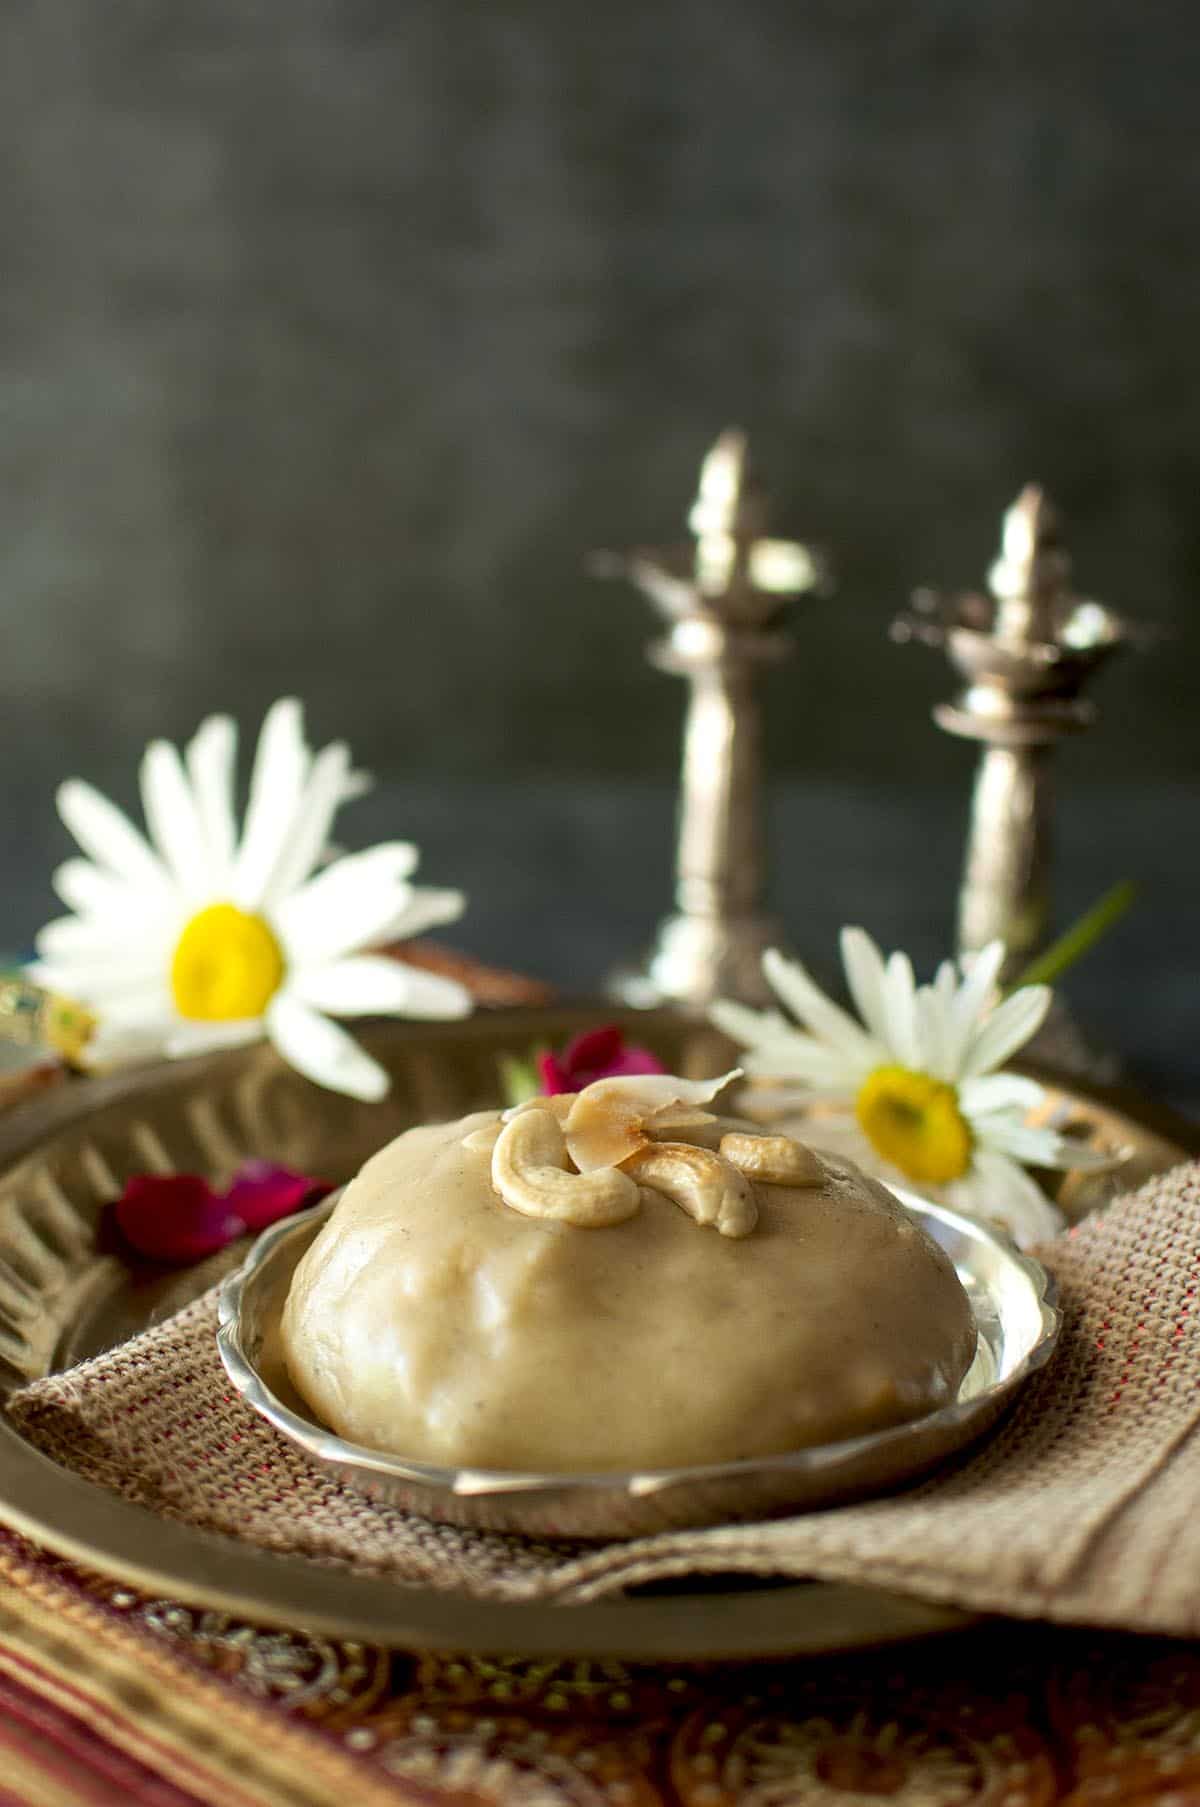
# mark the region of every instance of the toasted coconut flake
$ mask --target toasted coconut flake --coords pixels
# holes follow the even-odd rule
[[[532,1110],[549,1110],[560,1123],[565,1122],[579,1094],[575,1093],[560,1093],[549,1095],[537,1095],[508,1108],[503,1112],[501,1121],[506,1124],[522,1114]]]
[[[697,1108],[682,1105],[678,1107],[669,1106],[655,1113],[648,1119],[647,1126],[655,1139],[688,1141],[711,1132],[712,1128],[721,1120],[711,1112]]]
[[[577,1122],[568,1121],[566,1128],[567,1146],[572,1160],[579,1172],[589,1172],[601,1168],[617,1166],[649,1142],[649,1138],[640,1119],[623,1118],[600,1110],[593,1113],[585,1112]]]
[[[699,1107],[712,1103],[731,1083],[743,1076],[742,1068],[737,1068],[710,1080],[690,1081],[671,1074],[618,1076],[597,1081],[577,1095],[578,1099],[600,1097],[617,1104],[627,1104],[643,1117],[677,1104]]]
[[[503,1120],[498,1118],[494,1122],[480,1127],[463,1138],[462,1146],[470,1152],[491,1153],[503,1127]]]
[[[566,1141],[572,1160],[582,1173],[621,1163],[654,1138],[661,1119],[664,1124],[686,1112],[694,1126],[701,1106],[709,1103],[741,1073],[738,1069],[710,1081],[688,1081],[672,1075],[623,1076],[595,1082],[577,1094],[565,1119]]]

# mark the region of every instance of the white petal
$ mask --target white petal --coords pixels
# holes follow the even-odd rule
[[[28,978],[47,989],[92,1005],[103,1012],[112,1001],[164,990],[166,966],[136,968],[115,963],[111,957],[98,956],[88,959],[33,962],[25,968]]]
[[[1074,1137],[1054,1135],[1053,1150],[1041,1153],[1036,1164],[1063,1171],[1095,1172],[1110,1171],[1125,1164],[1133,1151],[1129,1147],[1113,1150],[1090,1148]]]
[[[245,908],[257,908],[263,900],[269,878],[283,847],[292,834],[310,766],[310,757],[304,738],[301,706],[295,698],[284,698],[274,704],[264,720],[257,747],[242,840],[235,859],[232,890],[236,901]]]
[[[342,955],[356,952],[365,946],[382,947],[419,936],[427,930],[459,919],[465,910],[467,899],[460,891],[421,887],[407,887],[406,900],[366,942],[360,940],[352,945],[330,950]]]
[[[119,994],[88,999],[97,1016],[97,1028],[86,1049],[87,1065],[98,1066],[164,1055],[170,1033],[179,1021],[166,987],[159,980]]]
[[[82,982],[102,978],[109,969],[107,962],[35,959],[25,963],[21,969],[25,977],[32,983],[44,989],[87,1002],[88,994]]]
[[[997,1007],[975,1031],[966,1044],[959,1071],[964,1078],[983,1076],[1001,1065],[1033,1036],[1044,1021],[1053,998],[1049,987],[1031,985],[1016,992]]]
[[[186,1058],[204,1053],[241,1047],[262,1039],[265,1031],[262,1019],[222,1021],[187,1022],[176,1019],[166,1040],[166,1052],[170,1058]]]
[[[372,773],[359,770],[352,770],[347,773],[342,790],[342,802],[351,802],[370,792],[374,787],[376,781]]]
[[[386,928],[385,937],[388,941],[405,940],[425,933],[428,929],[458,920],[466,910],[467,898],[458,890],[429,887],[411,887],[407,899],[395,913]]]
[[[1044,1104],[1046,1095],[1043,1087],[1034,1080],[1011,1073],[1004,1073],[963,1080],[958,1085],[959,1103],[965,1115],[972,1120],[993,1112],[1019,1111],[1022,1115]]]
[[[317,1084],[364,1101],[376,1101],[385,1095],[389,1087],[389,1076],[345,1031],[295,998],[279,993],[267,1008],[266,1025],[269,1036],[283,1058],[301,1074]]]
[[[83,850],[102,867],[137,889],[165,894],[170,887],[167,871],[143,837],[119,809],[90,785],[80,780],[69,780],[58,789],[57,802],[59,815]]]
[[[1044,1160],[1043,1156],[1052,1155],[1058,1139],[1053,1133],[1031,1127],[1015,1114],[999,1113],[977,1119],[972,1124],[978,1146],[1009,1155],[1024,1165],[1053,1165],[1052,1161]]]
[[[747,1052],[743,1063],[748,1074],[755,1077],[802,1081],[807,1084],[854,1094],[870,1071],[887,1060],[882,1052],[868,1060],[851,1061],[839,1050],[831,1048],[813,1038],[794,1032],[786,1041],[782,1039]]]
[[[206,846],[206,857],[215,893],[228,890],[236,847],[236,825],[234,800],[237,730],[231,716],[211,716],[201,724],[185,753],[197,813]]]
[[[888,1018],[885,990],[885,965],[879,949],[871,937],[860,927],[847,927],[842,930],[840,940],[842,959],[848,985],[855,1004],[864,1023],[878,1042],[888,1041]]]
[[[911,962],[906,954],[895,952],[889,957],[884,974],[884,998],[886,1014],[887,1032],[883,1039],[901,1064],[912,1069],[922,1070],[926,1064],[919,1034],[915,981]]]
[[[342,800],[343,785],[350,768],[350,752],[344,741],[327,746],[314,760],[308,782],[294,816],[291,832],[282,842],[263,891],[263,901],[269,905],[290,894],[311,875],[328,840],[335,816]]]
[[[65,966],[78,962],[107,966],[115,978],[142,972],[164,972],[167,962],[167,948],[159,937],[145,934],[143,924],[71,916],[57,919],[41,928],[36,937],[37,952],[46,962]]]
[[[945,1009],[949,1009],[954,1003],[958,989],[958,976],[954,961],[946,958],[938,967],[933,983],[933,989]]]
[[[745,1047],[755,1047],[766,1044],[775,1039],[795,1033],[779,1012],[772,1010],[758,1010],[731,1000],[718,999],[709,1008],[709,1019],[733,1041]]]
[[[776,949],[770,949],[763,955],[763,970],[769,982],[785,1004],[815,1036],[842,1052],[854,1063],[880,1064],[880,1048],[852,1018],[818,988],[800,963],[788,960]]]
[[[152,1031],[164,1038],[178,1019],[170,993],[160,979],[94,999],[94,1007],[103,1030]]]
[[[61,989],[59,981],[61,977],[60,970],[51,963],[40,960],[32,960],[24,963],[20,969],[22,975],[33,984],[48,990]]]
[[[414,894],[406,881],[418,863],[417,849],[407,842],[383,843],[361,853],[343,856],[275,905],[273,919],[290,959],[300,965],[319,962],[384,939],[393,920]]]
[[[161,739],[148,745],[141,765],[141,789],[147,828],[182,893],[194,902],[210,896],[212,874],[207,861],[207,844],[194,797],[176,747]]]
[[[781,1123],[777,1126],[817,1150],[852,1161],[868,1173],[879,1174],[886,1168],[852,1114],[821,1113],[800,1117],[790,1123]],[[895,1171],[888,1169],[889,1178]]]
[[[130,1028],[106,1028],[103,1023],[84,1051],[83,1062],[89,1072],[101,1072],[128,1065],[162,1058],[166,1052],[167,1025],[147,1022]]]
[[[948,1019],[942,999],[933,986],[923,986],[916,991],[915,1006],[918,1038],[922,1053],[922,1069],[934,1077],[946,1081],[953,1080],[953,1069],[950,1059],[950,1040]]]
[[[115,918],[118,923],[128,922],[131,916],[152,915],[162,909],[162,895],[156,890],[149,894],[138,890],[114,875],[84,859],[70,859],[58,867],[52,877],[53,887],[67,907],[83,916]]]
[[[312,1006],[338,1017],[380,1014],[432,1019],[455,1019],[469,1015],[473,1007],[472,995],[458,982],[433,973],[421,971],[385,956],[359,955],[318,968],[298,971],[288,980],[287,991]]]
[[[774,1121],[784,1116],[806,1115],[815,1104],[826,1102],[844,1104],[846,1100],[845,1088],[837,1088],[826,1091],[810,1085],[775,1086],[756,1082],[741,1091],[738,1100],[738,1113],[760,1121]]]
[[[40,956],[46,961],[67,960],[96,952],[121,948],[121,924],[102,919],[98,921],[89,918],[71,915],[54,919],[42,927],[35,936],[35,945]]]
[[[994,941],[971,957],[969,967],[949,1013],[947,1057],[951,1063],[949,1077],[957,1077],[962,1071],[962,1063],[977,1021],[989,1008],[1005,953],[1003,943]]]
[[[1022,1248],[1055,1236],[1064,1225],[1062,1215],[1031,1178],[1016,1163],[998,1153],[978,1148],[969,1174],[948,1189],[955,1207],[1003,1227]]]
[[[1024,1164],[1061,1170],[1102,1171],[1121,1165],[1126,1157],[1123,1152],[1112,1152],[1093,1148],[1075,1138],[1061,1136],[1052,1129],[1027,1124],[1018,1118],[999,1115],[995,1117],[984,1117],[972,1123],[979,1145],[1011,1156]]]

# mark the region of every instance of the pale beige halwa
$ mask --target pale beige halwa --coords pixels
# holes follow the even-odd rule
[[[751,1184],[757,1220],[750,1234],[723,1235],[695,1221],[669,1197],[642,1186],[636,1215],[599,1229],[524,1215],[493,1190],[488,1142],[499,1113],[489,1113],[407,1132],[377,1154],[353,1181],[297,1268],[281,1327],[293,1383],[320,1419],[349,1441],[438,1465],[549,1471],[628,1470],[729,1461],[838,1440],[926,1413],[952,1400],[974,1354],[976,1333],[968,1301],[948,1259],[884,1188],[844,1161],[819,1156],[815,1185]]]

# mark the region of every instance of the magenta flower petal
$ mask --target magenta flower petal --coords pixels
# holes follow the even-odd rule
[[[618,1076],[665,1073],[666,1067],[648,1050],[625,1042],[619,1026],[610,1025],[585,1032],[571,1041],[560,1054],[546,1052],[539,1055],[538,1064],[543,1096],[578,1091],[601,1079]]]
[[[242,1221],[247,1231],[260,1230],[296,1211],[307,1202],[314,1203],[333,1189],[330,1185],[284,1167],[252,1160],[239,1169],[225,1196],[226,1203]]]
[[[562,1063],[568,1073],[578,1075],[582,1073],[608,1074],[624,1049],[623,1031],[617,1025],[607,1025],[594,1029],[585,1031],[568,1043],[562,1054]]]
[[[249,1162],[239,1169],[227,1191],[218,1193],[200,1175],[133,1175],[112,1211],[124,1242],[140,1255],[152,1261],[183,1266],[203,1260],[249,1232],[258,1231],[327,1194],[332,1188],[326,1183],[265,1162]]]
[[[540,1077],[542,1094],[549,1096],[561,1094],[575,1089],[570,1075],[562,1061],[553,1052],[542,1052],[537,1057],[537,1064]]]
[[[154,1261],[183,1265],[199,1261],[220,1250],[243,1233],[243,1222],[223,1196],[217,1195],[203,1178],[195,1175],[141,1175],[132,1176],[115,1208],[115,1217],[124,1239],[140,1254]]]
[[[606,1076],[615,1076],[649,1074],[661,1075],[667,1071],[665,1065],[655,1056],[647,1050],[636,1046],[629,1046],[624,1049],[620,1055],[607,1070]]]

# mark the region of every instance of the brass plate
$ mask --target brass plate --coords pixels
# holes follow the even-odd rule
[[[708,1025],[673,1012],[617,1012],[610,1006],[483,1012],[463,1024],[377,1025],[364,1038],[393,1074],[393,1091],[380,1105],[362,1105],[315,1090],[261,1047],[64,1087],[17,1108],[0,1123],[0,1391],[114,1345],[179,1307],[234,1264],[244,1249],[181,1273],[138,1271],[96,1247],[102,1207],[137,1170],[227,1172],[251,1154],[344,1182],[376,1147],[408,1125],[486,1107],[497,1100],[496,1056],[564,1040],[595,1020],[623,1020],[673,1068],[696,1076],[727,1064],[728,1046]],[[573,1607],[491,1603],[382,1581],[294,1558],[280,1558],[158,1518],[53,1465],[0,1420],[0,1521],[68,1557],[107,1571],[141,1588],[267,1622],[290,1623],[334,1635],[408,1647],[676,1661],[814,1652],[930,1634],[968,1624],[968,1615],[881,1592],[839,1585],[703,1586]],[[1072,1216],[1200,1151],[1200,1132],[1134,1100],[1064,1088],[1055,1091],[1054,1110],[1106,1144],[1130,1147],[1130,1159],[1117,1180],[1068,1182],[1061,1201]]]

